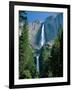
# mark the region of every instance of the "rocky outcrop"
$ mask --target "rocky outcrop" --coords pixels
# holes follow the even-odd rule
[[[31,45],[35,50],[37,47],[36,42],[36,38],[41,25],[40,21],[38,20],[36,20],[31,23],[29,23],[28,27],[29,25],[29,40]]]

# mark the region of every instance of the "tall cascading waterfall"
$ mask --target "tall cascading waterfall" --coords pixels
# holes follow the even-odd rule
[[[42,26],[41,37],[41,42],[40,40],[41,47],[44,45],[45,41],[44,29],[44,23]]]
[[[43,23],[41,30],[41,35],[40,46],[42,47],[44,45],[45,41],[44,29],[44,25]],[[39,74],[39,52],[36,56],[36,65],[37,71]]]

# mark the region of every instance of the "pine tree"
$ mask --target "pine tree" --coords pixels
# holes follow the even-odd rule
[[[56,38],[53,46],[51,52],[51,56],[52,56],[50,60],[50,65],[53,76],[54,77],[62,77],[63,75],[63,29],[61,27],[60,30],[59,30],[57,38]]]
[[[32,54],[32,50],[29,44],[29,38],[28,38],[28,22],[27,21],[26,13],[25,16],[24,16],[23,12],[22,13],[20,13],[21,15],[20,15],[21,21],[23,19],[24,25],[23,25],[23,29],[22,29],[21,36],[19,37],[19,77],[20,79],[24,79],[24,78],[32,78],[34,76],[34,73],[35,73],[35,66],[34,66],[33,54]],[[25,13],[25,12],[24,12]]]
[[[48,77],[49,73],[49,58],[50,54],[49,56],[50,50],[48,46],[49,45],[44,45],[41,50],[40,59],[40,77],[43,78]]]

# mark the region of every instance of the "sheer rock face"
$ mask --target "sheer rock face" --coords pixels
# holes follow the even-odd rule
[[[36,38],[41,25],[40,21],[38,20],[36,20],[31,23],[29,23],[29,39],[31,46],[35,49],[37,49],[38,48],[36,44]]]
[[[61,26],[62,28],[63,24],[63,14],[58,14],[58,15],[54,17],[52,16],[51,16],[47,18],[46,19],[44,23],[45,23],[45,31],[46,41],[48,42],[54,39],[57,35],[57,33],[60,31],[58,31]]]
[[[45,43],[47,43],[52,42],[57,35],[59,28],[63,26],[63,14],[61,13],[59,14],[58,14],[55,16],[50,16],[45,19],[43,23],[42,21],[41,23],[38,19],[32,22],[28,22],[29,38],[29,41],[32,48],[35,49],[39,49],[40,48],[40,44],[41,34],[42,24],[44,23],[44,29],[45,39]],[[20,27],[24,24],[22,22],[19,27],[19,35],[21,35],[22,27]]]

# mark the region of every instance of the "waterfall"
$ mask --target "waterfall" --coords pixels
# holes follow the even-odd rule
[[[37,64],[36,65],[37,71],[38,73],[39,71],[39,55],[37,55],[36,58],[37,62],[36,60]]]
[[[44,45],[45,41],[44,30],[44,23],[42,26],[41,35],[41,39],[40,44],[41,42],[41,47]]]
[[[41,38],[40,42],[41,48],[43,46],[45,42],[44,29],[44,25],[43,23],[41,30]],[[40,53],[39,52],[35,53],[37,54],[36,57],[36,67],[38,74],[39,72],[39,59]]]

